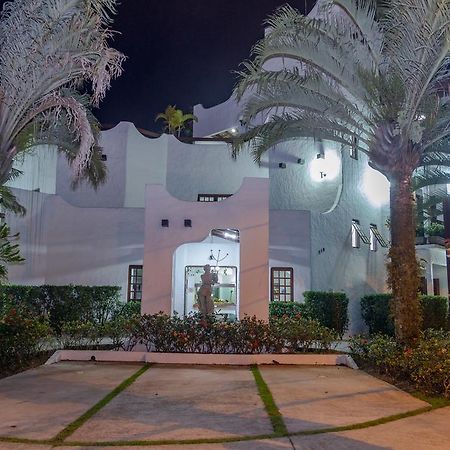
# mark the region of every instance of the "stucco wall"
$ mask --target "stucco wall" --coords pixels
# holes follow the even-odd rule
[[[107,155],[106,167],[108,172],[107,182],[99,187],[95,191],[86,181],[74,191],[70,184],[72,177],[72,171],[67,162],[63,157],[59,157],[57,168],[57,186],[56,193],[62,198],[70,204],[74,206],[94,208],[101,207],[119,208],[124,206],[126,179],[126,164],[127,144],[129,129],[129,124],[122,122],[114,128],[110,130],[102,132],[100,142],[103,149],[103,153]]]
[[[292,267],[294,275],[294,300],[299,301],[303,300],[303,291],[311,289],[311,258],[310,211],[304,211],[275,210],[271,209],[269,214],[270,232],[269,242],[270,268],[275,267]]]
[[[324,212],[332,207],[339,192],[342,181],[340,151],[333,146],[327,145],[325,159],[318,160],[317,156],[320,152],[320,144],[311,139],[301,139],[281,144],[269,152],[270,192],[270,207],[274,209],[305,210]],[[325,164],[323,171],[324,177],[320,178],[320,163]],[[333,166],[326,168],[327,163],[330,159]],[[287,168],[280,168],[279,163],[284,163]],[[298,159],[302,160],[300,165]]]
[[[209,108],[206,108],[202,105],[196,105],[194,108],[194,114],[198,117],[198,122],[195,121],[193,129],[195,137],[201,137],[210,136],[232,128],[240,128],[241,109],[235,100],[235,96],[231,96],[227,101]]]
[[[348,148],[344,148],[342,153],[343,173],[342,192],[335,206],[331,211],[325,213],[311,212],[311,267],[312,279],[311,286],[313,290],[334,291],[344,291],[350,299],[349,311],[350,315],[350,333],[361,331],[363,326],[360,314],[360,306],[359,302],[362,296],[371,293],[382,292],[386,291],[386,273],[385,266],[387,250],[379,246],[376,252],[370,251],[369,246],[361,242],[361,248],[352,248],[351,237],[351,227],[352,219],[359,220],[363,230],[368,236],[370,224],[375,224],[386,240],[390,238],[389,231],[386,226],[386,221],[389,216],[388,205],[376,206],[371,203],[370,198],[364,191],[364,179],[368,167],[366,155],[360,154],[358,161],[350,158]],[[374,191],[383,189],[381,185],[372,187]]]
[[[45,283],[47,270],[47,231],[45,227],[45,218],[44,209],[46,200],[51,196],[44,193],[29,191],[18,189],[12,190],[20,203],[26,208],[27,212],[25,216],[18,216],[10,212],[6,212],[5,221],[9,225],[12,234],[21,233],[17,242],[20,246],[21,255],[27,260],[24,263],[11,265],[8,268],[9,274],[8,279],[11,284],[39,285]]]
[[[239,190],[245,177],[268,177],[267,169],[258,167],[248,153],[244,154],[236,160],[232,160],[229,146],[222,144],[196,144],[190,145],[181,143],[172,136],[169,141],[166,186],[169,193],[180,200],[197,201],[198,194],[233,194]]]
[[[164,311],[170,314],[172,301],[173,255],[178,247],[189,242],[202,242],[213,228],[239,229],[240,233],[240,315],[255,315],[266,320],[268,316],[268,270],[269,252],[268,180],[261,178],[247,178],[237,194],[219,203],[184,202],[170,196],[164,187],[155,185],[147,187],[143,289],[142,312],[149,313]],[[161,219],[169,219],[169,227],[165,228],[161,226]],[[184,219],[192,219],[192,227],[184,227]]]
[[[11,187],[31,191],[38,190],[43,193],[52,194],[56,193],[56,181],[57,163],[58,155],[56,149],[52,146],[45,145],[35,146],[31,152],[17,158],[14,164],[15,168],[23,172],[21,176],[6,184]]]
[[[144,236],[144,210],[140,208],[78,208],[70,205],[58,196],[22,191],[18,195],[28,211],[24,218],[8,215],[7,220],[14,232],[21,232],[20,241],[21,251],[26,260],[25,264],[10,267],[10,282],[21,284],[51,284],[116,285],[122,287],[122,298],[127,298],[128,266],[143,263]]]

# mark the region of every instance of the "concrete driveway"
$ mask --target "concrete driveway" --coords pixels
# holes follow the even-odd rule
[[[38,368],[0,381],[0,449],[30,450],[55,448],[80,449],[129,449],[149,446],[153,449],[358,449],[450,449],[450,407],[427,412],[431,405],[363,372],[344,367],[260,366],[259,371],[271,399],[262,394],[249,367],[153,365],[144,372],[139,365],[127,364],[83,363],[66,362]],[[285,432],[276,435],[277,430],[267,412],[272,401]],[[417,415],[400,419],[397,415],[412,412]],[[371,426],[370,421],[378,419],[388,423]],[[364,428],[355,430],[347,429],[356,424],[363,424]]]

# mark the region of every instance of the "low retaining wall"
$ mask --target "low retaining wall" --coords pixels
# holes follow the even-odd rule
[[[173,364],[206,365],[250,365],[273,364],[296,365],[331,365],[329,366],[342,365],[347,366],[353,369],[358,369],[357,365],[349,355],[343,354],[212,354],[190,353],[167,353],[145,352],[106,351],[84,350],[57,350],[49,359],[46,363],[47,365],[56,363],[60,361],[89,361],[112,362],[131,362]]]

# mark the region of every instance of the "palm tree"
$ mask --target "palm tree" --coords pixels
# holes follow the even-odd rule
[[[98,146],[99,126],[91,111],[91,107],[97,106],[109,87],[111,80],[121,74],[124,55],[108,46],[108,41],[113,34],[108,27],[111,22],[110,16],[114,13],[115,0],[16,0],[5,3],[0,18],[0,185],[4,185],[11,175],[12,166],[16,157],[41,143],[56,144],[60,152],[64,153],[73,167],[75,184],[82,178],[88,178],[95,187],[104,180],[106,174]]]
[[[7,224],[4,223],[0,225],[0,282],[6,280],[8,275],[7,264],[16,264],[24,261],[20,254],[19,246],[17,243],[13,243],[13,241],[17,240],[19,236],[18,234],[12,235],[10,234],[10,230]]]
[[[288,5],[281,8],[266,21],[271,31],[254,47],[252,60],[244,64],[236,90],[237,98],[244,103],[243,121],[249,124],[248,129],[234,144],[234,155],[238,154],[249,142],[256,161],[260,160],[263,154],[279,142],[305,137],[329,140],[348,146],[356,143],[359,151],[366,154],[372,167],[385,175],[390,182],[391,241],[388,281],[393,292],[396,336],[407,342],[419,335],[420,311],[418,297],[418,265],[416,260],[413,192],[413,174],[419,174],[416,188],[431,183],[445,183],[449,177],[445,170],[450,164],[450,96],[443,95],[450,85],[450,2],[446,0],[392,0],[385,2],[383,14],[376,20],[376,3],[371,0],[318,0],[316,18],[305,17]],[[296,64],[284,64],[284,68],[276,72],[264,69],[273,57]]]
[[[189,113],[185,114],[181,109],[177,109],[177,106],[168,105],[164,113],[160,113],[156,116],[155,121],[164,120],[165,124],[165,128],[169,134],[175,134],[176,131],[178,137],[180,137],[181,132],[185,127],[187,122],[192,120],[197,122],[198,118],[193,114]]]

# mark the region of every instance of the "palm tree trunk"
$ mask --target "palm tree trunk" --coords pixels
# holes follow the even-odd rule
[[[389,253],[390,261],[388,265],[388,281],[393,293],[393,311],[396,336],[401,342],[410,342],[418,337],[421,324],[421,315],[418,290],[419,286],[419,266],[416,259],[415,244],[415,230],[414,207],[411,185],[411,172],[401,174],[391,179],[390,197],[391,223],[391,248]]]

